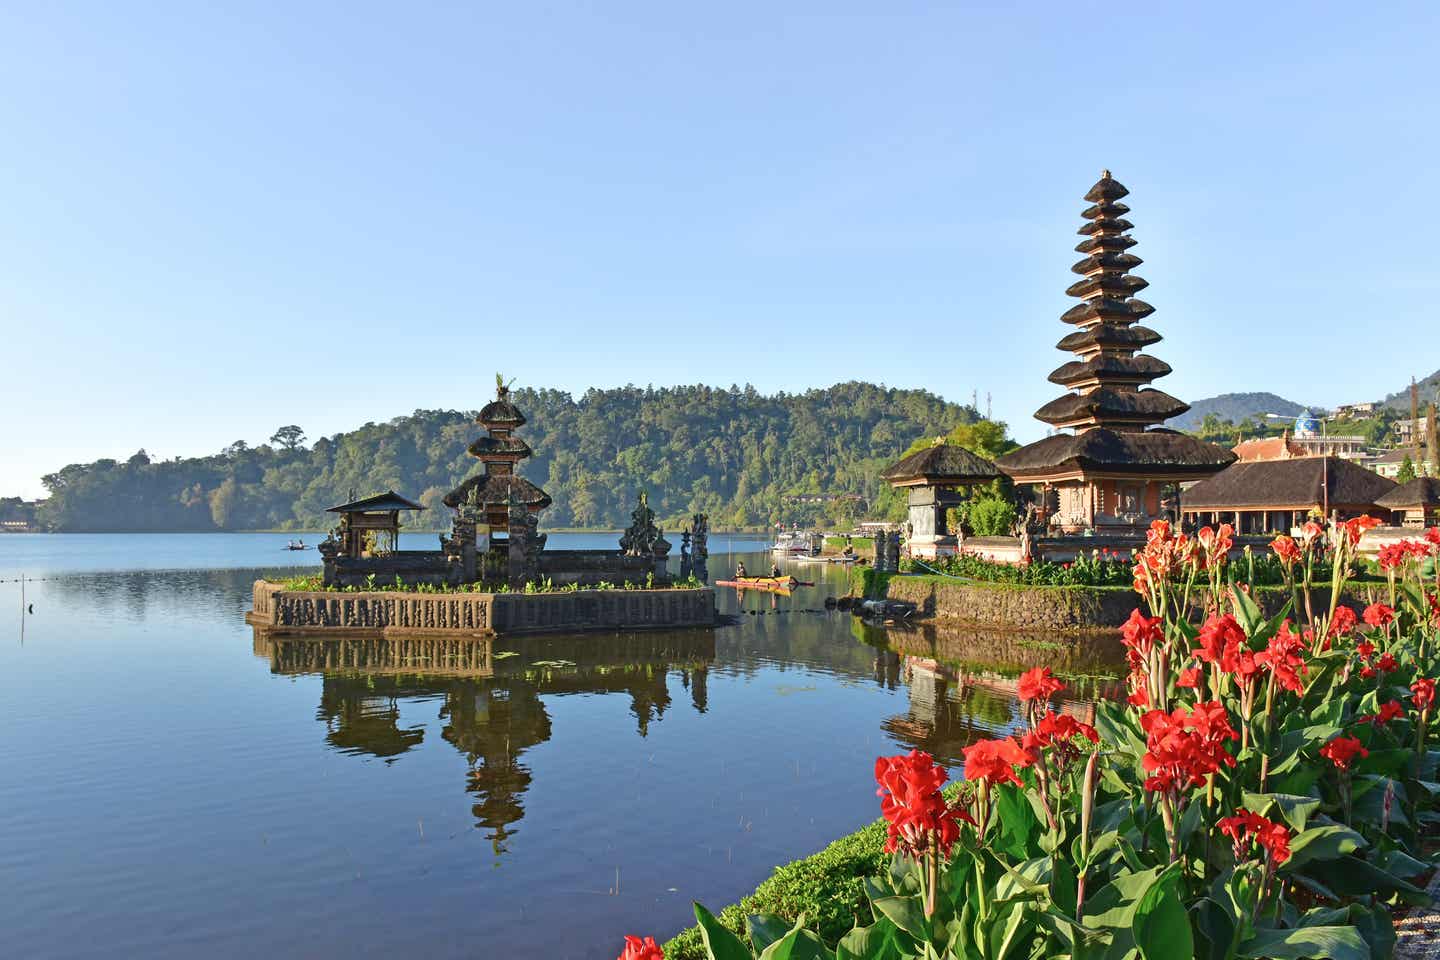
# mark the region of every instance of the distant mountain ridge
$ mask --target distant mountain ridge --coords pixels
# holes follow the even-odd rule
[[[1425,405],[1440,400],[1440,369],[1416,382],[1420,411],[1423,415]],[[1410,387],[1407,385],[1399,391],[1387,395],[1381,402],[1383,406],[1394,410],[1403,415],[1408,416],[1410,411]]]
[[[1165,426],[1179,430],[1196,431],[1207,415],[1213,413],[1220,419],[1237,423],[1246,417],[1262,420],[1265,414],[1273,413],[1288,417],[1297,416],[1307,411],[1316,412],[1328,409],[1322,406],[1301,404],[1268,392],[1249,392],[1245,393],[1229,393],[1194,401],[1186,414],[1166,422]],[[1416,382],[1420,408],[1422,413],[1426,405],[1433,402],[1440,403],[1440,369]],[[1408,416],[1410,409],[1410,390],[1408,385],[1376,402],[1397,414]]]
[[[1298,416],[1314,408],[1281,397],[1270,392],[1249,392],[1245,393],[1229,393],[1194,401],[1187,413],[1166,422],[1165,426],[1178,430],[1191,431],[1198,430],[1206,415],[1213,414],[1220,419],[1237,423],[1248,417],[1262,422],[1266,414],[1276,414],[1287,417]]]

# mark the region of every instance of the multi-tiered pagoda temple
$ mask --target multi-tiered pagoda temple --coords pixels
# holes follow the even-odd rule
[[[443,498],[443,503],[453,509],[472,508],[475,521],[488,525],[492,531],[503,533],[509,529],[512,502],[534,515],[551,505],[552,500],[544,491],[518,474],[517,464],[532,455],[531,448],[514,432],[526,423],[526,419],[509,397],[509,387],[499,381],[496,398],[482,409],[475,420],[487,431],[469,446],[468,452],[483,463],[483,471],[469,478]]]
[[[1146,527],[1151,520],[1174,512],[1166,506],[1180,483],[1212,476],[1235,459],[1231,451],[1157,425],[1190,409],[1187,404],[1148,384],[1172,371],[1167,363],[1140,351],[1162,339],[1158,333],[1141,323],[1155,308],[1134,296],[1149,285],[1129,272],[1143,261],[1127,251],[1137,242],[1128,234],[1134,225],[1123,217],[1131,209],[1120,201],[1129,191],[1106,171],[1084,197],[1092,205],[1083,211],[1082,241],[1074,248],[1085,257],[1071,268],[1082,277],[1066,293],[1083,301],[1060,318],[1078,329],[1061,339],[1056,348],[1076,355],[1048,377],[1070,391],[1039,409],[1035,417],[1061,431],[998,459],[997,465],[1018,483],[1043,486],[1043,514],[1051,532],[1125,532]]]

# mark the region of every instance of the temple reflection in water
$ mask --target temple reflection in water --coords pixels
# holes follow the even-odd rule
[[[1067,689],[1055,702],[1056,709],[1092,723],[1096,700],[1123,696],[1123,682],[1116,678],[1124,652],[1112,631],[1073,641],[1056,641],[1053,635],[1036,635],[979,628],[955,629],[926,624],[915,628],[865,628],[864,641],[885,646],[877,655],[877,679],[894,677],[910,691],[908,711],[885,719],[881,727],[905,749],[920,749],[949,764],[963,763],[963,748],[976,740],[995,736],[1023,722],[1018,696],[1018,674],[1038,664],[1046,665],[1066,679]]]
[[[425,741],[425,726],[402,726],[401,702],[436,702],[441,738],[466,757],[469,768],[465,788],[475,798],[471,812],[498,856],[524,816],[524,796],[534,776],[522,759],[527,749],[550,740],[553,724],[542,697],[548,695],[604,693],[626,695],[640,736],[673,705],[666,679],[675,670],[696,712],[707,711],[707,673],[715,657],[714,631],[629,634],[585,638],[403,637],[359,636],[319,640],[255,630],[255,654],[268,660],[274,674],[321,676],[321,698],[316,718],[326,726],[325,741],[342,753],[377,757],[389,762]]]

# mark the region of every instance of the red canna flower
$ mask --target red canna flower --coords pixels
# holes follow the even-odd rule
[[[1427,710],[1435,701],[1435,680],[1421,677],[1415,680],[1411,686],[1414,701],[1417,708],[1422,711]]]
[[[1284,567],[1289,568],[1301,559],[1302,551],[1294,539],[1286,535],[1280,535],[1275,538],[1270,545],[1273,552]]]
[[[1301,542],[1307,550],[1323,537],[1324,533],[1324,528],[1319,524],[1314,521],[1308,521],[1301,527]]]
[[[1349,736],[1339,736],[1324,745],[1319,751],[1321,756],[1331,760],[1338,770],[1344,771],[1349,769],[1357,755],[1362,758],[1368,757],[1369,752],[1357,738]]]
[[[1387,652],[1378,659],[1375,664],[1375,669],[1381,672],[1393,672],[1398,668],[1398,664],[1393,655]]]
[[[1343,536],[1351,548],[1358,546],[1360,540],[1364,533],[1381,523],[1379,519],[1365,515],[1344,521],[1338,525],[1337,532]]]
[[[1021,781],[1014,771],[1014,765],[1028,766],[1033,760],[1012,738],[979,741],[964,748],[965,763],[964,772],[967,780],[985,780],[996,785],[1007,782],[1020,785]]]
[[[1292,632],[1289,621],[1285,621],[1281,628],[1271,640],[1266,650],[1255,655],[1254,661],[1274,673],[1277,684],[1297,694],[1303,690],[1303,682],[1300,677],[1307,671],[1300,651],[1306,646],[1303,636]]]
[[[1198,648],[1195,655],[1204,662],[1219,664],[1224,672],[1233,672],[1234,655],[1246,639],[1243,629],[1231,614],[1210,617],[1202,627],[1197,638]],[[1230,663],[1229,667],[1225,665],[1228,656]]]
[[[665,960],[662,948],[657,945],[653,937],[648,936],[644,938],[626,935],[625,940],[625,948],[617,960]]]
[[[1404,716],[1405,712],[1403,705],[1393,699],[1381,705],[1378,714],[1366,714],[1356,717],[1357,722],[1367,722],[1377,725],[1386,725],[1390,721]]]
[[[1160,710],[1151,710],[1141,718],[1141,725],[1147,736],[1147,751],[1142,759],[1142,766],[1149,775],[1144,787],[1154,792],[1203,785],[1206,776],[1219,770],[1221,766],[1234,766],[1235,761],[1225,748],[1224,741],[1239,739],[1221,702],[1199,703],[1188,713],[1181,707],[1168,714]]]
[[[1098,734],[1094,727],[1065,714],[1057,714],[1054,710],[1050,710],[1036,722],[1034,729],[1025,736],[1031,739],[1030,743],[1024,745],[1044,747],[1050,746],[1058,742],[1067,742],[1078,736],[1083,736],[1094,744],[1099,742]]]
[[[1127,696],[1127,703],[1133,706],[1145,707],[1149,705],[1148,695],[1142,687],[1135,690]]]
[[[1064,689],[1064,684],[1053,676],[1049,667],[1035,667],[1020,676],[1018,686],[1019,699],[1027,701],[1034,700],[1047,701],[1055,694]]]
[[[1376,648],[1373,643],[1367,640],[1362,640],[1356,644],[1356,652],[1362,659],[1367,661],[1374,655]]]
[[[1342,605],[1337,608],[1328,628],[1327,636],[1336,637],[1348,635],[1355,627],[1357,623],[1357,616],[1352,608]]]
[[[1395,619],[1395,611],[1390,607],[1382,603],[1375,603],[1366,607],[1363,614],[1363,618],[1366,624],[1375,627],[1385,627]]]
[[[1424,534],[1425,540],[1429,543],[1436,546],[1440,546],[1440,526],[1427,528]]]
[[[1200,680],[1200,668],[1192,667],[1181,671],[1177,680],[1177,687],[1192,689],[1198,688]]]
[[[1378,565],[1382,571],[1392,571],[1402,566],[1409,556],[1410,552],[1403,542],[1392,544],[1387,544],[1378,551]]]
[[[936,766],[928,753],[913,749],[909,754],[876,758],[875,770],[882,815],[887,822],[886,853],[901,850],[917,858],[936,843],[941,857],[946,856],[959,835],[958,821],[974,822],[962,809],[948,807],[940,789],[949,777],[943,768]]]
[[[1288,827],[1241,808],[1234,816],[1221,819],[1217,824],[1222,833],[1231,839],[1236,861],[1248,860],[1252,842],[1259,844],[1273,867],[1279,866],[1290,858],[1289,844],[1292,834]]]

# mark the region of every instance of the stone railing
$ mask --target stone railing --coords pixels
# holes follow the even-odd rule
[[[247,619],[254,625],[279,631],[333,631],[338,630],[494,633],[573,632],[596,629],[623,630],[711,626],[715,623],[714,594],[712,589],[594,590],[531,594],[517,593],[419,593],[404,591],[290,591],[263,579],[254,583],[252,612]]]

